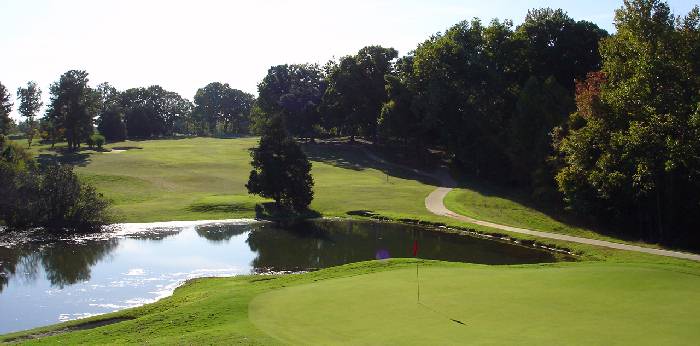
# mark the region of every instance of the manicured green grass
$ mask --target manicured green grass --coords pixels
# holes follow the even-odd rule
[[[135,319],[103,327],[41,338],[38,343],[202,343],[274,344],[280,342],[323,344],[342,342],[380,344],[413,343],[430,344],[463,343],[521,344],[602,343],[692,344],[700,335],[694,322],[700,310],[700,263],[560,241],[546,240],[548,244],[565,247],[581,254],[581,263],[503,267],[431,262],[421,264],[422,300],[426,306],[415,304],[415,268],[412,261],[364,262],[301,275],[281,276],[258,276],[195,280],[178,289],[174,295],[154,304],[97,317],[0,337],[0,341],[20,335],[46,332],[105,318],[126,317]],[[248,151],[258,140],[196,138],[116,143],[107,147],[141,147],[121,152],[84,151],[63,159],[76,164],[81,178],[94,184],[113,204],[119,220],[134,222],[252,217],[260,198],[248,195],[244,187],[250,168]],[[311,144],[304,146],[313,163],[316,197],[311,207],[325,216],[346,216],[349,211],[366,210],[391,218],[409,218],[475,228],[482,232],[495,232],[523,239],[539,240],[533,237],[461,223],[451,219],[430,214],[424,207],[424,199],[436,184],[371,161],[359,150],[346,146]],[[605,237],[589,230],[572,227],[504,197],[463,189],[448,194],[447,206],[458,213],[499,223],[598,238]],[[45,145],[31,149],[39,156],[55,155]],[[456,324],[450,318],[462,321],[465,325]]]
[[[178,289],[173,296],[153,304],[90,319],[128,317],[136,319],[103,327],[43,338],[35,342],[44,344],[105,343],[201,344],[214,343],[273,344],[278,343],[313,344],[461,344],[465,343],[514,344],[694,344],[700,336],[696,318],[700,311],[700,270],[696,267],[602,263],[587,263],[511,266],[489,266],[425,261],[420,267],[421,289],[421,306],[416,301],[415,269],[413,260],[393,260],[385,262],[365,262],[299,275],[275,276],[249,276],[236,278],[195,280]],[[87,322],[81,320],[30,332],[38,333]],[[27,332],[4,336],[5,340]]]
[[[126,222],[239,218],[255,216],[255,204],[266,200],[248,195],[245,186],[251,168],[249,150],[257,144],[257,138],[228,139],[192,138],[173,140],[133,141],[110,144],[106,148],[133,148],[125,151],[100,152],[88,150],[64,159],[78,166],[76,170],[83,180],[90,182],[112,202],[117,221]],[[312,157],[315,195],[311,208],[326,216],[347,216],[347,212],[357,210],[370,210],[390,217],[429,216],[422,199],[435,187],[409,178],[388,177],[374,161],[367,159],[360,150],[321,144],[308,144],[306,149]],[[45,144],[31,149],[38,155],[46,157],[60,157]]]
[[[511,192],[505,191],[501,188],[490,187],[484,184],[467,188],[456,188],[447,195],[444,201],[446,208],[459,214],[481,220],[488,221],[510,226],[527,228],[547,232],[558,233],[588,238],[621,242],[620,239],[583,227],[574,226],[556,218],[549,214],[517,201],[528,198],[524,196],[513,197]],[[654,247],[656,246],[632,239],[626,239],[622,242]]]

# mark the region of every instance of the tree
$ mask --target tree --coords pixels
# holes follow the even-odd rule
[[[287,132],[280,117],[273,117],[269,121],[260,139],[259,146],[251,151],[253,169],[250,173],[249,180],[246,186],[249,193],[256,194],[268,198],[274,199],[277,206],[289,207],[297,212],[306,211],[313,198],[313,179],[310,173],[311,164],[299,145]]]
[[[219,82],[213,82],[198,90],[194,98],[195,110],[205,121],[208,127],[209,133],[214,133],[218,123],[222,123],[224,132],[230,131],[237,134],[242,133],[249,121],[249,114],[254,100],[254,96],[237,89],[233,89],[227,84],[223,84]]]
[[[93,133],[93,120],[96,116],[99,110],[100,104],[100,94],[88,86],[88,72],[76,70],[72,70],[63,74],[58,81],[53,83],[50,88],[51,100],[49,107],[47,111],[47,115],[53,125],[54,130],[52,134],[53,143],[55,142],[57,135],[62,132],[68,143],[69,149],[75,149]]]
[[[31,147],[32,142],[38,131],[34,118],[42,106],[41,96],[42,92],[35,82],[30,81],[25,88],[20,87],[17,91],[17,96],[20,100],[20,104],[18,110],[21,115],[25,117],[29,126],[26,132],[29,147]]]
[[[121,103],[121,93],[114,87],[107,83],[101,83],[97,88],[100,98],[100,108],[97,129],[108,141],[122,141],[127,138],[126,127],[124,120],[124,112]]]
[[[376,134],[378,120],[382,108],[387,99],[385,87],[385,76],[393,73],[392,64],[399,54],[395,49],[378,46],[368,46],[363,48],[355,55],[341,58],[338,64],[331,65],[328,77],[328,86],[323,97],[322,111],[324,119],[324,123],[327,128],[337,128],[338,132],[352,136],[361,135],[374,138]]]
[[[388,142],[394,140],[399,142],[406,146],[411,146],[413,150],[417,150],[424,149],[427,135],[430,130],[430,126],[426,126],[425,120],[417,110],[414,102],[416,93],[415,90],[415,82],[412,77],[412,56],[400,58],[396,65],[396,75],[389,74],[385,76],[387,98],[388,100],[383,104],[377,125],[378,137],[384,141]]]
[[[6,87],[0,82],[0,136],[7,135],[9,134],[11,122],[10,113],[11,113],[13,104],[10,100],[10,95]]]
[[[700,211],[700,111],[700,81],[697,58],[700,44],[698,6],[684,19],[676,19],[665,2],[654,0],[627,0],[614,16],[617,33],[601,43],[602,72],[592,74],[577,86],[577,111],[570,116],[567,127],[560,132],[556,143],[560,161],[556,180],[569,206],[581,213],[589,213],[613,222],[622,229],[654,241],[682,241],[700,244],[700,234],[694,231],[700,225],[696,216]]]
[[[512,179],[540,194],[546,190],[554,189],[553,173],[545,161],[553,154],[551,134],[554,128],[561,125],[574,108],[574,102],[567,90],[558,83],[553,76],[543,81],[533,75],[528,81],[519,94],[514,115],[509,121],[507,132],[508,144],[507,152],[513,168]]]
[[[316,134],[316,128],[320,123],[320,117],[318,109],[323,95],[326,89],[326,84],[323,73],[318,65],[302,64],[298,65],[280,65],[271,67],[266,76],[258,85],[259,96],[256,102],[258,116],[263,115],[263,119],[256,119],[265,121],[274,117],[281,117],[290,134],[297,137],[313,138]]]
[[[190,102],[182,97],[177,93],[168,91],[157,85],[146,88],[134,88],[128,89],[121,94],[120,99],[120,106],[124,113],[124,121],[129,138],[149,138],[174,134],[176,130],[176,125],[182,127],[182,123],[191,116],[192,110],[192,106]]]
[[[524,49],[523,62],[531,74],[544,80],[553,75],[557,82],[573,93],[574,81],[583,79],[588,72],[598,70],[600,66],[599,43],[601,39],[607,36],[607,32],[601,29],[594,24],[586,21],[576,21],[570,17],[561,9],[542,8],[528,11],[525,21],[516,29],[516,37],[525,42]]]
[[[15,144],[0,138],[0,208],[0,221],[10,228],[22,228],[41,227],[52,230],[63,230],[90,231],[97,230],[109,220],[107,210],[109,203],[91,186],[80,181],[70,166],[49,165],[44,167],[38,166],[29,153]]]
[[[509,64],[498,63],[494,49],[505,45],[490,41],[512,36],[507,24],[492,22],[493,32],[497,29],[502,32],[498,35],[486,35],[488,31],[479,20],[459,22],[442,34],[435,35],[423,43],[416,49],[413,64],[413,77],[416,82],[416,92],[415,103],[416,111],[424,117],[425,125],[435,129],[437,139],[435,141],[446,146],[447,150],[454,156],[456,163],[466,171],[475,175],[497,179],[505,179],[509,170],[509,163],[506,153],[504,131],[507,117],[511,114],[516,97],[517,83],[506,78]]]

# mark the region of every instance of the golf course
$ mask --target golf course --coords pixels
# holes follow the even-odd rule
[[[700,4],[689,0],[515,1],[226,1],[150,0],[145,2],[24,0],[0,2],[0,43],[5,61],[0,65],[0,344],[205,345],[700,345]]]
[[[321,142],[303,146],[312,163],[316,196],[310,208],[324,217],[355,217],[353,211],[366,211],[385,218],[429,221],[489,234],[496,233],[521,241],[528,240],[572,250],[579,261],[547,264],[496,266],[403,259],[362,262],[302,274],[193,279],[177,289],[173,295],[150,305],[3,336],[0,341],[53,344],[98,343],[204,344],[216,342],[254,344],[431,344],[485,343],[504,344],[596,344],[600,343],[641,344],[693,344],[700,335],[696,317],[700,310],[700,263],[685,260],[533,237],[467,224],[428,212],[423,201],[439,183],[392,164],[384,164],[368,157],[362,144]],[[81,179],[90,182],[113,203],[113,217],[119,222],[249,218],[255,216],[255,205],[266,200],[247,195],[244,185],[250,168],[249,148],[256,146],[257,138],[224,139],[191,138],[183,139],[121,142],[108,145],[104,151],[84,150],[69,156],[47,146],[34,147],[33,153],[43,160],[71,160]],[[592,230],[569,227],[540,212],[499,196],[485,197],[463,186],[449,194],[446,203],[453,211],[487,220],[551,232],[581,236],[597,234]],[[416,268],[420,271],[420,301],[417,297]]]

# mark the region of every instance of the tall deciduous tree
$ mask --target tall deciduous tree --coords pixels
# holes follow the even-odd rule
[[[517,102],[515,111],[508,124],[507,134],[508,146],[507,150],[513,169],[512,180],[529,187],[541,197],[542,194],[554,189],[553,173],[546,160],[553,154],[552,139],[551,135],[553,130],[564,122],[574,109],[574,100],[567,90],[558,83],[553,76],[543,81],[533,75],[526,83],[520,93]]]
[[[616,13],[615,22],[618,33],[603,41],[601,48],[603,60],[602,73],[592,74],[586,82],[579,84],[577,92],[577,112],[570,116],[568,132],[562,133],[557,146],[563,162],[556,179],[570,206],[581,212],[588,212],[606,219],[616,221],[627,230],[636,230],[637,234],[658,241],[672,241],[680,238],[689,239],[700,245],[700,234],[696,232],[700,210],[700,82],[697,59],[700,45],[699,11],[697,7],[685,18],[679,19],[672,15],[667,3],[657,0],[627,0]]]
[[[0,135],[5,135],[9,134],[11,122],[10,113],[11,113],[13,104],[10,99],[10,94],[5,86],[0,82]]]
[[[97,129],[108,141],[122,141],[127,138],[126,127],[124,120],[124,112],[121,103],[121,93],[114,87],[108,83],[102,83],[96,88],[100,95],[100,109]]]
[[[531,74],[543,80],[551,76],[555,77],[556,81],[572,93],[575,79],[583,79],[588,72],[598,70],[600,66],[599,43],[601,39],[607,36],[607,32],[601,29],[591,22],[574,20],[567,13],[560,9],[541,8],[528,11],[525,21],[516,29],[516,37],[525,43],[524,47],[523,62]]]
[[[246,186],[250,193],[274,199],[277,206],[289,207],[296,211],[306,211],[313,198],[313,179],[310,174],[311,164],[299,145],[287,132],[280,117],[276,116],[269,120],[260,139],[259,146],[251,151],[253,169],[250,173],[249,180]]]
[[[51,99],[47,114],[55,129],[52,135],[54,142],[61,133],[66,138],[69,148],[75,149],[93,133],[93,120],[98,114],[100,103],[100,95],[93,89],[88,86],[89,79],[86,71],[72,70],[63,74],[58,81],[54,82],[50,87]]]
[[[195,109],[193,110],[206,122],[209,133],[215,133],[217,124],[222,123],[224,132],[231,132],[238,134],[243,132],[249,121],[249,114],[254,100],[254,96],[237,89],[233,89],[227,84],[217,82],[213,82],[198,90],[194,98]]]
[[[23,88],[21,86],[17,91],[17,96],[20,101],[20,104],[18,110],[21,115],[26,118],[27,126],[26,136],[28,141],[28,145],[31,147],[33,139],[37,133],[37,127],[34,118],[39,111],[43,104],[41,100],[42,92],[35,82],[31,81]]]
[[[176,93],[168,91],[157,85],[146,88],[134,88],[125,90],[120,97],[120,106],[124,113],[124,120],[129,138],[148,138],[174,134],[178,127],[182,128],[182,123],[191,116],[192,110],[192,106],[190,102]]]
[[[325,127],[336,128],[341,134],[352,135],[361,135],[372,137],[376,136],[377,124],[383,104],[388,100],[385,88],[385,76],[392,73],[393,62],[399,54],[395,49],[378,46],[368,46],[361,49],[356,55],[343,57],[338,63],[331,66],[328,77],[328,87],[323,97],[323,105],[322,109]]]
[[[318,110],[326,85],[323,72],[318,65],[306,64],[298,65],[280,65],[271,67],[263,80],[259,83],[258,88],[259,95],[256,104],[258,113],[257,120],[264,122],[274,117],[280,117],[291,135],[299,137],[313,138],[316,133],[316,128],[320,123],[320,118]]]
[[[377,126],[378,137],[383,141],[396,141],[413,150],[425,149],[424,144],[431,128],[416,108],[415,101],[415,81],[412,74],[413,56],[400,58],[395,65],[395,74],[389,74],[385,76],[387,100],[382,107]]]

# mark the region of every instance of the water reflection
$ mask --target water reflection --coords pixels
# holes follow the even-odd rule
[[[283,227],[270,223],[235,222],[222,224],[172,223],[163,226],[143,225],[126,225],[127,231],[62,239],[33,235],[0,234],[0,312],[0,333],[35,327],[64,320],[104,313],[148,303],[167,295],[184,280],[206,276],[227,276],[254,272],[311,270],[371,259],[410,257],[414,237],[420,241],[420,258],[490,264],[517,264],[555,261],[555,257],[547,252],[492,241],[433,231],[413,226],[385,223],[329,220],[320,220]]]
[[[107,239],[69,245],[58,243],[35,245],[25,245],[15,249],[0,247],[0,286],[0,293],[14,275],[18,272],[22,273],[22,279],[25,284],[38,279],[37,275],[41,266],[46,275],[46,279],[53,287],[62,288],[67,285],[90,280],[91,276],[91,267],[100,261],[118,246],[119,239]]]
[[[256,227],[251,227],[251,225],[229,224],[215,224],[213,225],[203,225],[195,227],[196,233],[200,236],[214,243],[226,241],[229,241],[232,237],[237,236],[256,229]]]
[[[319,221],[302,223],[282,229],[265,225],[253,230],[248,234],[247,243],[257,254],[251,265],[258,270],[280,270],[291,271],[323,268],[372,259],[403,258],[412,256],[413,239],[418,239],[420,246],[420,258],[486,264],[515,264],[552,262],[557,259],[550,253],[513,245],[425,229],[420,227],[391,223],[363,222],[341,222],[330,220]]]

